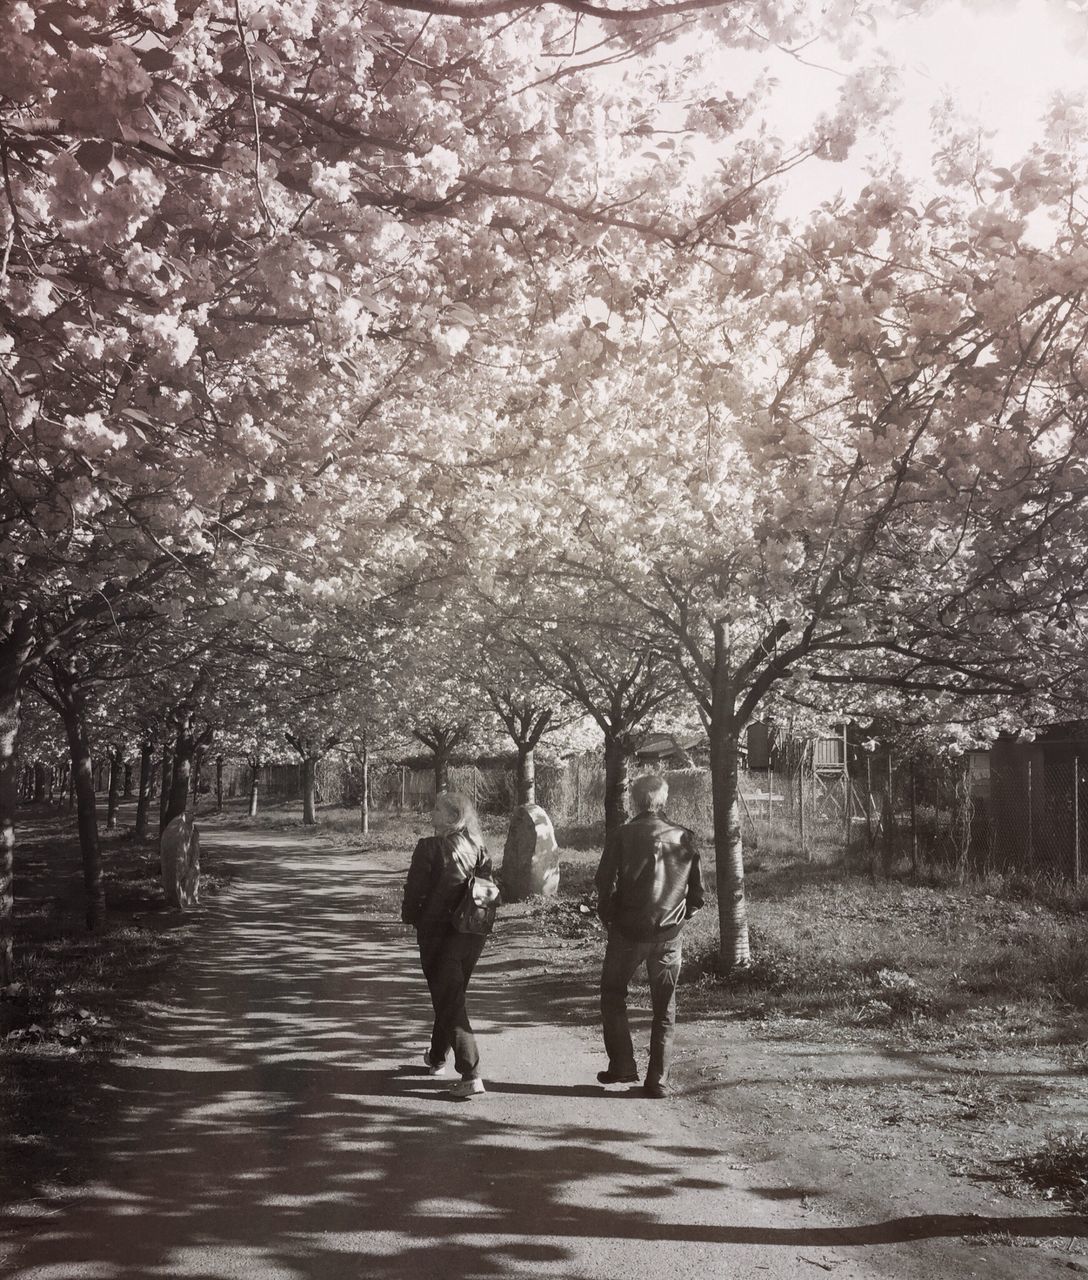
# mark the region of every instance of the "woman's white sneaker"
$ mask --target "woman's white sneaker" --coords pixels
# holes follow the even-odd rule
[[[468,1099],[474,1096],[486,1093],[484,1082],[478,1078],[461,1080],[451,1086],[448,1092],[450,1096],[459,1099]]]
[[[448,1059],[444,1059],[439,1065],[434,1065],[431,1060],[429,1051],[425,1051],[423,1057],[423,1061],[430,1075],[435,1076],[445,1075]]]

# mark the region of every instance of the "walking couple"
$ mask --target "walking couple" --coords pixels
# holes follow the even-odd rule
[[[609,931],[599,994],[608,1067],[596,1074],[600,1084],[637,1084],[640,1079],[628,1023],[627,990],[634,973],[645,963],[649,979],[652,1013],[649,1062],[642,1089],[649,1098],[664,1098],[667,1094],[684,921],[704,903],[698,850],[692,832],[665,817],[668,786],[663,778],[648,774],[633,781],[630,795],[635,816],[608,836],[595,879],[598,914]],[[485,1092],[478,1049],[466,1009],[466,990],[486,940],[483,934],[460,932],[452,922],[471,875],[491,877],[491,865],[472,803],[459,793],[440,793],[433,814],[434,836],[420,839],[413,854],[404,893],[401,920],[416,927],[421,966],[430,991],[435,1016],[431,1041],[423,1062],[431,1075],[443,1075],[451,1048],[460,1078],[449,1091],[454,1098],[467,1099]]]

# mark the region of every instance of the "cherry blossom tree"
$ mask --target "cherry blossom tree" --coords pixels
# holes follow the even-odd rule
[[[724,282],[691,276],[670,295],[667,320],[644,345],[637,377],[601,379],[576,431],[563,422],[563,462],[544,517],[529,532],[541,555],[563,563],[572,582],[613,591],[641,623],[646,642],[668,650],[710,734],[723,967],[744,964],[748,956],[737,783],[741,733],[770,695],[802,696],[805,686],[886,688],[915,697],[1023,697],[1046,682],[1035,663],[1040,642],[1054,652],[1073,643],[1071,617],[1084,603],[1077,570],[1086,536],[1085,316],[1079,286],[1087,265],[1077,145],[1057,145],[1080,127],[1065,107],[1048,143],[1005,172],[983,161],[929,202],[895,174],[874,179],[855,202],[829,206],[797,230],[767,223],[763,260]],[[540,481],[539,467],[524,481],[526,493]]]
[[[628,361],[642,329],[720,361],[720,354],[690,324],[771,290],[786,255],[765,250],[774,177],[811,156],[840,152],[880,84],[851,81],[839,109],[791,149],[765,132],[739,136],[753,105],[709,89],[714,52],[724,44],[805,39],[817,10],[782,0],[687,1],[644,9],[570,3],[513,9],[497,0],[403,0],[347,12],[330,0],[275,6],[202,0],[135,7],[8,4],[0,14],[0,320],[0,978],[10,974],[10,895],[17,718],[29,673],[53,659],[68,664],[91,627],[127,602],[155,596],[179,624],[194,603],[244,619],[256,612],[270,580],[287,601],[372,598],[458,570],[453,511],[484,510],[498,560],[509,519],[502,486],[517,477],[535,510],[542,496],[529,423],[548,422],[544,476],[560,452],[561,431],[584,427],[584,412],[633,400]],[[677,124],[723,155],[710,175],[675,136]],[[837,0],[815,19],[833,28],[876,7]],[[653,50],[688,38],[686,57],[657,63]],[[718,386],[707,384],[686,406],[721,403]],[[698,362],[684,353],[684,388]],[[814,383],[798,374],[795,398]]]

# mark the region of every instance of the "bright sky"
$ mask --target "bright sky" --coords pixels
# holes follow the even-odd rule
[[[930,111],[948,93],[993,134],[998,163],[1014,161],[1039,133],[1039,118],[1055,91],[1088,91],[1088,0],[933,0],[924,16],[900,20],[877,32],[849,66],[833,49],[809,48],[799,56],[833,70],[819,69],[773,48],[763,57],[741,54],[723,72],[749,80],[760,65],[779,81],[769,122],[786,137],[803,130],[819,110],[831,108],[843,73],[882,56],[902,69],[904,101],[895,118],[892,139],[911,170],[928,173],[931,150]],[[804,166],[791,181],[789,203],[801,211],[845,188],[848,192],[861,178],[859,162],[855,160],[842,166],[818,162]]]

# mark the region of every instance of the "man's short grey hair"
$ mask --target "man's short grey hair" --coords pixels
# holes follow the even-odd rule
[[[631,785],[632,806],[635,813],[640,813],[650,809],[663,808],[668,796],[668,783],[663,777],[656,775],[643,775],[633,781]]]

